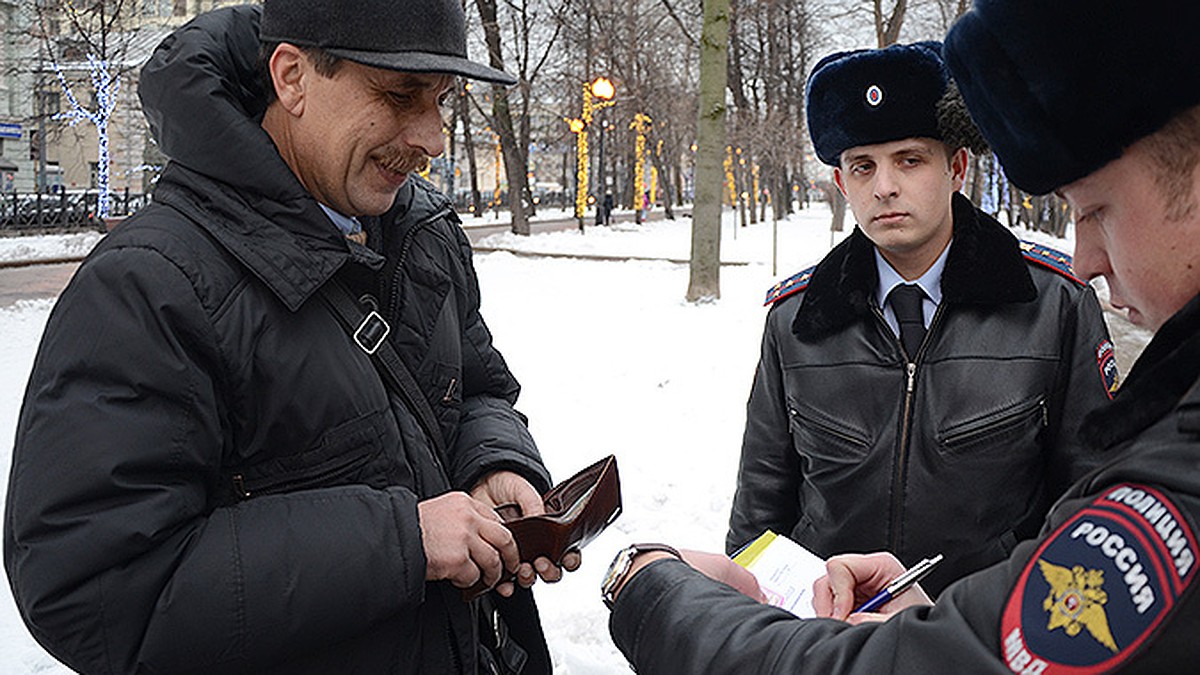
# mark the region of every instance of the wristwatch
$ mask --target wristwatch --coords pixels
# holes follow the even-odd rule
[[[608,568],[601,586],[602,599],[607,607],[611,610],[614,602],[614,594],[624,581],[632,566],[635,558],[640,554],[655,551],[668,553],[678,558],[682,558],[681,554],[674,548],[666,544],[652,543],[641,543],[632,545],[619,551]]]

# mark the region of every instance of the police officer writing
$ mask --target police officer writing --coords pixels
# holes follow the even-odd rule
[[[267,0],[262,7],[236,6],[200,16],[165,39],[141,72],[139,90],[151,129],[169,160],[151,204],[110,233],[81,266],[49,320],[18,423],[4,527],[5,567],[22,617],[39,643],[70,667],[84,673],[549,673],[550,662],[529,585],[562,577],[559,561],[519,559],[519,549],[493,507],[517,502],[527,514],[539,513],[550,478],[515,403],[519,390],[483,321],[470,247],[447,198],[416,175],[443,147],[441,104],[458,76],[513,85],[515,78],[467,59],[465,17],[459,0]],[[467,601],[462,590],[479,583],[498,592]]]
[[[1193,30],[1200,22],[1200,4],[1174,0],[1148,11],[1125,4],[1067,0],[978,0],[947,34],[944,55],[971,112],[1014,184],[1034,193],[1059,192],[1075,211],[1075,269],[1083,278],[1105,277],[1115,306],[1125,309],[1133,322],[1156,331],[1111,403],[1089,414],[1081,427],[1085,443],[1104,457],[1104,464],[1075,483],[1053,506],[1038,536],[1020,544],[1004,561],[952,583],[933,604],[912,590],[883,607],[883,621],[840,622],[857,602],[873,595],[901,571],[900,563],[888,555],[846,556],[829,560],[827,577],[816,587],[820,619],[800,619],[758,602],[755,580],[726,558],[682,552],[683,562],[658,549],[636,556],[618,585],[610,627],[616,643],[641,673],[739,673],[751,670],[786,673],[1161,673],[1189,671],[1200,658],[1196,523],[1200,511],[1200,201],[1200,89],[1194,86],[1200,47]]]
[[[818,264],[771,289],[761,355],[750,396],[738,479],[726,544],[730,553],[769,529],[788,536],[824,558],[837,553],[888,550],[909,564],[940,553],[946,558],[922,584],[935,594],[955,579],[1005,558],[1018,541],[1035,535],[1052,501],[1099,460],[1079,443],[1077,431],[1084,414],[1107,401],[1117,372],[1098,362],[1095,354],[1113,352],[1093,289],[1071,275],[1065,254],[1022,242],[959,193],[969,165],[966,145],[983,146],[942,61],[938,42],[833,54],[816,64],[807,87],[807,121],[818,157],[830,165],[859,225]]]

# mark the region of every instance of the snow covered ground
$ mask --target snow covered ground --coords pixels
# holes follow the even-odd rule
[[[577,259],[530,258],[503,252],[476,255],[483,293],[484,312],[500,349],[524,387],[519,408],[529,416],[532,431],[555,478],[561,479],[611,452],[619,458],[625,514],[585,551],[583,567],[555,586],[540,584],[536,591],[557,672],[572,675],[630,672],[608,637],[607,614],[597,590],[606,565],[618,549],[633,541],[667,541],[683,547],[721,550],[733,490],[746,400],[758,355],[764,310],[760,302],[771,284],[817,261],[842,234],[830,237],[828,208],[818,205],[778,224],[778,274],[772,274],[772,222],[737,228],[729,211],[723,228],[722,259],[749,263],[721,269],[721,299],[710,303],[686,304],[687,266],[659,261],[608,262]],[[618,226],[530,236],[493,235],[483,245],[531,251],[687,259],[690,247],[690,218],[669,222]],[[6,486],[16,418],[29,369],[52,302],[38,300],[0,309],[0,486]],[[8,593],[0,593],[0,674],[69,672],[41,650],[25,630]],[[48,258],[91,246],[72,236],[56,244],[53,238],[0,239],[0,260],[18,258],[8,251],[22,246]],[[1070,251],[1072,242],[1016,233]]]

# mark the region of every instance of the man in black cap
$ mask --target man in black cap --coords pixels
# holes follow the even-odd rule
[[[466,59],[464,11],[457,0],[418,3],[267,0],[263,8],[237,7],[202,15],[164,40],[143,70],[139,84],[144,110],[168,162],[149,206],[108,236],[81,267],[50,318],[19,421],[5,520],[5,564],[18,606],[34,637],[55,656],[79,672],[330,673],[548,673],[551,665],[529,588],[538,576],[554,582],[579,559],[524,561],[493,508],[512,502],[535,514],[550,480],[515,402],[519,389],[482,321],[469,244],[447,199],[415,174],[444,146],[439,106],[457,75],[511,85],[512,77]]]
[[[758,594],[752,577],[724,558],[684,551],[685,566],[660,549],[637,557],[612,586],[617,595],[610,625],[617,644],[642,673],[740,673],[752,668],[786,673],[1165,673],[1189,671],[1200,658],[1200,584],[1197,580],[1197,519],[1200,515],[1200,199],[1200,90],[1194,84],[1200,46],[1192,33],[1200,21],[1200,4],[1180,1],[1164,3],[1151,12],[1120,4],[1067,0],[980,0],[951,30],[945,43],[947,62],[975,119],[1016,185],[1033,192],[1059,191],[1076,211],[1076,270],[1084,277],[1105,276],[1116,306],[1127,308],[1132,321],[1157,331],[1111,403],[1089,415],[1082,428],[1086,443],[1106,457],[1106,463],[1073,485],[1052,508],[1038,537],[1020,544],[1005,561],[953,583],[933,604],[917,589],[901,594],[878,615],[847,615],[901,573],[901,563],[885,554],[834,557],[813,596],[819,615],[836,619],[801,620],[751,599]]]
[[[726,544],[732,553],[768,529],[790,537],[821,556],[886,549],[910,564],[941,553],[945,559],[923,583],[934,595],[955,579],[1004,559],[1019,540],[1035,536],[1052,501],[1099,461],[1078,443],[1078,424],[1086,413],[1109,400],[1116,374],[1108,332],[1092,288],[1072,275],[1067,255],[1020,241],[960,193],[968,168],[968,145],[983,146],[946,72],[937,42],[837,53],[816,64],[807,86],[807,119],[816,154],[830,167],[857,220],[855,231],[818,264],[771,289],[761,356],[750,397],[737,486]]]

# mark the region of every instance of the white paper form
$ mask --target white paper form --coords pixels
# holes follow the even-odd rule
[[[813,583],[826,573],[825,561],[792,540],[768,530],[734,556],[733,560],[754,574],[769,604],[786,610],[801,618],[815,618],[815,611],[812,605],[812,593]]]

